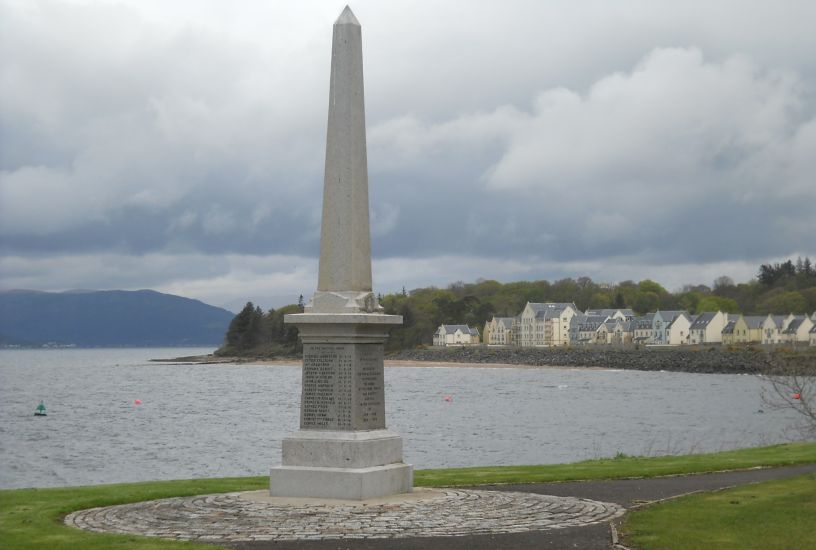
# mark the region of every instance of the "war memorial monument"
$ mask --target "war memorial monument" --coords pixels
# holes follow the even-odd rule
[[[347,6],[333,26],[333,34],[318,284],[316,292],[303,313],[285,315],[285,322],[297,326],[303,345],[302,393],[299,431],[282,441],[282,466],[270,469],[270,492],[272,496],[362,499],[412,491],[412,467],[402,462],[402,438],[386,429],[383,370],[383,345],[391,327],[402,324],[402,316],[383,314],[372,288],[367,167],[362,57],[361,26]]]
[[[334,25],[318,288],[303,313],[287,315],[284,322],[297,326],[303,342],[303,355],[300,429],[282,441],[282,465],[271,468],[269,490],[176,497],[75,511],[64,517],[66,525],[90,531],[159,537],[176,540],[226,544],[274,544],[287,541],[309,544],[321,540],[382,539],[375,548],[390,548],[390,539],[438,537],[432,548],[446,547],[450,536],[517,534],[590,525],[620,517],[625,510],[619,505],[589,499],[500,490],[412,488],[413,466],[403,463],[402,438],[386,428],[383,374],[383,347],[389,328],[402,323],[402,317],[383,313],[372,290],[361,36],[360,24],[347,6]]]

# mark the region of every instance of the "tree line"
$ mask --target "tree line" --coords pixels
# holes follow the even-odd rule
[[[611,285],[594,283],[589,277],[567,278],[552,282],[546,280],[505,283],[480,279],[473,283],[456,282],[443,289],[430,287],[377,296],[386,313],[403,316],[403,325],[393,329],[385,345],[389,351],[431,344],[433,334],[440,324],[467,324],[483,330],[484,324],[494,316],[512,317],[520,313],[527,302],[574,302],[579,309],[629,308],[640,314],[660,310],[686,310],[693,314],[708,311],[764,315],[769,313],[802,314],[816,312],[816,270],[808,257],[776,264],[763,264],[754,280],[737,284],[729,277],[718,277],[711,285],[687,285],[675,292],[670,292],[658,283],[648,279],[636,282],[630,280]],[[296,328],[283,324],[283,315],[303,311],[303,297],[299,303],[264,312],[250,301],[232,321],[227,332],[224,345],[217,353],[225,355],[241,355],[274,356],[299,354],[300,350]]]

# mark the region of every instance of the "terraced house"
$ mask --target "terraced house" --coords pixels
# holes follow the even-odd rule
[[[653,334],[653,323],[654,313],[649,313],[640,317],[636,317],[633,321],[634,324],[633,329],[633,344],[648,344],[652,342]]]
[[[783,332],[782,337],[782,342],[788,344],[805,344],[809,343],[809,335],[811,330],[814,326],[812,319],[807,316],[803,315],[802,316],[798,316],[791,320],[787,327]]]
[[[602,309],[594,310],[588,309],[583,313],[588,316],[600,316],[607,317],[611,319],[630,320],[634,319],[636,317],[632,309]]]
[[[689,329],[689,335],[688,340],[690,344],[701,344],[722,343],[722,333],[728,320],[728,313],[719,312],[702,312],[695,317]]]
[[[512,345],[512,332],[514,317],[494,317],[486,323],[483,333],[483,340],[486,345]]]
[[[631,343],[632,339],[632,332],[633,322],[631,321],[614,318],[606,321],[598,328],[596,342],[602,344],[621,345]]]
[[[782,315],[771,315],[767,316],[763,322],[762,327],[761,344],[777,344],[783,342],[783,333],[794,318],[794,314]]]
[[[580,313],[574,303],[534,303],[528,302],[520,315],[520,324],[519,345],[524,347],[568,345],[570,341],[569,327],[571,318]]]
[[[610,318],[604,315],[600,315],[580,314],[580,313],[571,317],[570,324],[570,344],[575,345],[585,345],[598,343],[598,328]]]
[[[648,343],[659,345],[669,345],[674,341],[675,345],[679,345],[681,337],[679,333],[684,332],[686,336],[691,323],[688,312],[682,310],[670,311],[662,311],[658,310],[654,315],[652,322],[652,340]],[[685,320],[681,320],[673,329],[671,328],[675,320],[683,315]]]
[[[479,333],[478,329],[470,327],[466,325],[446,325],[442,324],[437,330],[433,338],[433,345],[438,346],[467,345],[479,344]]]
[[[739,315],[733,320],[728,323],[723,331],[723,344],[735,344],[758,343],[762,343],[763,327],[768,316],[749,316]]]

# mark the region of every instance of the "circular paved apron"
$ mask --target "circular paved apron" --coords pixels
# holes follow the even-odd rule
[[[574,527],[609,520],[622,514],[625,510],[619,505],[584,499],[514,492],[448,489],[437,491],[428,497],[400,502],[329,504],[283,504],[272,499],[252,498],[253,493],[230,493],[172,498],[77,511],[68,515],[64,521],[68,525],[92,531],[152,536],[181,540],[240,542],[250,541],[396,538],[512,533]]]

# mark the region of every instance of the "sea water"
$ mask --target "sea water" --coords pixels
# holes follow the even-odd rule
[[[63,486],[181,478],[266,475],[269,467],[280,464],[280,440],[298,428],[301,374],[299,365],[261,365],[239,364],[195,365],[152,363],[151,358],[206,354],[212,349],[139,349],[0,350],[0,488]],[[405,460],[419,468],[560,463],[617,455],[654,455],[714,451],[788,441],[796,437],[797,414],[786,410],[767,410],[761,397],[764,380],[755,376],[626,371],[597,369],[418,367],[386,367],[386,415],[388,427],[403,436]],[[42,399],[49,416],[36,418],[33,412]]]

